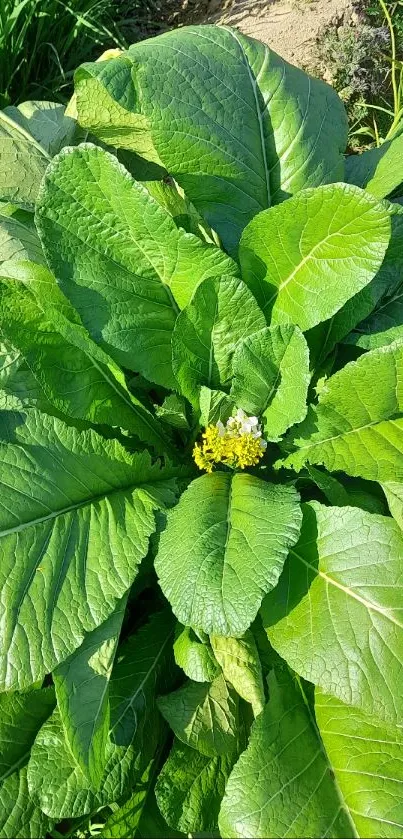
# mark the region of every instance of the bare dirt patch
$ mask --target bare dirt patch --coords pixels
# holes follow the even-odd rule
[[[357,22],[356,0],[184,0],[169,11],[169,2],[165,4],[168,25],[185,25],[189,23],[223,23],[237,27],[244,33],[257,38],[265,43],[287,60],[304,68],[310,68],[314,60],[317,41],[323,31],[330,26],[336,27]]]
[[[339,26],[350,22],[355,15],[352,0],[291,0],[264,0],[252,3],[247,0],[236,0],[228,11],[221,16],[221,21],[238,27],[241,31],[266,43],[276,52],[289,61],[302,67],[311,67],[318,37],[322,31],[330,26]]]

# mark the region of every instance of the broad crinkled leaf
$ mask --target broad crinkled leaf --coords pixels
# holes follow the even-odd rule
[[[43,412],[53,414],[53,408],[45,397],[43,390],[24,360],[20,352],[13,347],[9,341],[0,340],[0,411],[20,410],[26,407],[37,407]]]
[[[325,507],[315,501],[304,505],[304,517],[300,540],[291,551],[277,589],[265,598],[262,609],[263,622],[273,646],[295,671],[333,696],[372,715],[395,724],[402,722],[403,698],[397,687],[401,674],[403,655],[403,623],[401,619],[402,585],[401,562],[403,547],[403,535],[394,519],[369,513],[353,507]]]
[[[51,101],[33,101],[25,101],[17,106],[7,106],[3,112],[33,136],[45,151],[52,157],[65,145],[73,145],[77,124],[75,120],[65,114],[65,106]]]
[[[184,398],[176,393],[172,393],[165,398],[161,406],[156,406],[156,414],[162,422],[172,427],[187,431],[189,430],[189,423],[187,417],[186,406],[186,402]]]
[[[252,294],[243,282],[232,277],[208,278],[198,287],[190,303],[178,316],[172,336],[172,362],[175,375],[183,394],[192,402],[197,404],[200,387],[204,386],[214,390],[229,382],[232,372],[232,360],[235,349],[249,334],[264,327],[265,318]]]
[[[165,433],[157,419],[127,390],[123,374],[104,351],[93,342],[87,332],[80,324],[72,323],[60,312],[48,305],[39,306],[24,284],[13,281],[0,282],[0,318],[2,332],[22,355],[26,364],[37,380],[46,398],[62,415],[87,422],[121,427],[135,434],[138,438],[154,447],[160,454],[171,448]]]
[[[18,260],[30,260],[43,265],[45,261],[40,241],[33,224],[19,218],[17,214],[6,217],[0,214],[0,275],[4,276],[8,274],[13,261]]]
[[[167,527],[161,537],[155,565],[161,587],[179,621],[209,634],[241,636],[247,630],[257,614],[263,595],[276,585],[289,549],[298,539],[301,517],[297,493],[293,487],[269,484],[251,475],[217,472],[195,479],[183,494],[176,508],[169,513]]]
[[[158,705],[160,711],[179,740],[204,755],[210,757],[231,754],[237,749],[238,735],[238,698],[233,688],[226,683],[223,675],[219,675],[212,683],[189,682],[175,692],[159,698]]]
[[[173,625],[171,615],[165,610],[157,614],[119,649],[119,657],[114,667],[110,684],[110,712],[111,726],[107,748],[107,761],[102,782],[97,788],[92,787],[72,756],[65,739],[59,713],[55,712],[39,733],[32,751],[28,771],[29,788],[33,800],[39,803],[44,812],[55,818],[73,818],[93,812],[99,808],[128,795],[152,758],[162,739],[161,727],[163,723],[156,706],[157,693],[172,688],[173,661],[172,657]]]
[[[38,198],[36,220],[47,260],[63,291],[77,310],[90,334],[119,364],[142,374],[150,380],[171,388],[175,386],[171,363],[171,335],[179,309],[189,301],[194,290],[204,278],[224,273],[238,275],[237,266],[224,252],[177,228],[173,219],[151,196],[143,185],[133,180],[121,164],[112,155],[89,143],[60,153],[49,166]]]
[[[107,619],[135,578],[140,561],[147,554],[149,537],[156,528],[154,510],[163,504],[173,502],[174,470],[152,463],[149,453],[131,455],[116,441],[103,439],[93,431],[80,432],[57,419],[30,411],[27,415],[10,413],[3,415],[0,428],[1,493],[0,512],[0,533],[2,556],[0,575],[2,648],[0,658],[0,680],[2,688],[13,689],[26,686],[41,678],[80,646],[85,636]]]
[[[28,788],[27,779],[27,770],[25,766],[11,775],[0,785],[0,832],[3,839],[45,839],[49,834],[54,824],[31,799]]]
[[[27,763],[31,747],[40,728],[53,711],[55,704],[55,695],[53,687],[39,690],[34,690],[23,693],[0,693],[0,785],[18,769]]]
[[[70,302],[60,289],[56,279],[46,265],[42,265],[28,260],[13,261],[9,265],[5,279],[13,280],[27,287],[36,300],[37,305],[41,308],[44,314],[47,314],[50,307],[54,308],[72,323],[78,324],[82,325],[79,315]]]
[[[318,404],[311,408],[304,423],[292,433],[292,443],[299,448],[282,463],[299,471],[305,463],[322,465],[330,471],[343,471],[350,475],[362,477],[374,481],[403,480],[403,342],[396,342],[391,345],[374,350],[347,365],[327,380],[319,396]]]
[[[378,513],[383,514],[387,511],[383,502],[381,493],[377,484],[369,484],[359,480],[355,481],[350,478],[344,477],[344,482],[342,482],[342,476],[335,477],[324,470],[308,465],[307,470],[311,479],[322,492],[330,504],[337,507],[349,506],[358,507],[372,513]]]
[[[58,706],[63,727],[68,744],[74,757],[81,769],[95,787],[101,783],[106,763],[106,748],[108,737],[110,717],[109,710],[109,684],[126,605],[125,596],[112,614],[110,618],[86,636],[80,647],[65,661],[60,664],[53,673]]]
[[[220,420],[225,424],[233,412],[235,406],[232,400],[225,392],[202,386],[199,393],[200,423],[204,428],[211,424],[215,424]]]
[[[33,210],[41,182],[50,159],[48,154],[29,132],[8,116],[4,112],[0,112],[0,201],[9,201],[28,210]]]
[[[392,296],[381,301],[374,312],[357,326],[355,330],[349,334],[343,343],[352,344],[366,350],[376,349],[383,346],[387,346],[397,340],[403,340],[403,288],[400,286]]]
[[[35,408],[42,413],[67,421],[66,416],[60,413],[55,406],[47,398],[43,388],[30,369],[19,351],[15,349],[9,341],[0,340],[0,411],[25,411],[29,408]],[[86,429],[90,427],[90,423],[74,419],[73,423],[77,428]]]
[[[168,826],[159,810],[153,790],[148,797],[142,812],[140,822],[136,834],[136,839],[184,839],[184,834]]]
[[[220,245],[219,238],[215,231],[211,229],[181,188],[171,176],[165,175],[162,180],[147,180],[145,184],[152,197],[154,197],[162,207],[166,209],[173,218],[177,227],[183,228],[186,232],[193,233],[204,241],[214,244]],[[129,170],[135,179],[144,180],[140,177],[137,177],[134,165]],[[129,159],[132,163],[132,154]],[[136,162],[141,159],[136,157]],[[122,163],[126,162],[123,158]]]
[[[53,824],[29,798],[26,769],[31,747],[40,728],[52,712],[55,704],[55,697],[53,687],[40,690],[33,690],[26,693],[0,693],[0,835],[6,839],[41,839],[46,836]]]
[[[285,836],[296,839],[302,836],[344,838],[357,836],[330,772],[330,768],[315,726],[300,690],[286,671],[273,670],[269,678],[270,700],[262,713],[254,723],[248,745],[233,769],[227,784],[219,819],[220,835],[229,839],[278,839]]]
[[[135,100],[132,89],[131,67],[132,63],[127,56],[122,55],[117,58],[85,64],[77,69],[74,76],[76,105],[80,125],[107,145],[125,149],[135,152],[147,161],[154,163],[160,163],[157,153],[153,145],[147,119],[135,110]]]
[[[209,645],[200,641],[190,627],[183,627],[179,624],[177,634],[174,645],[174,654],[177,665],[182,668],[188,678],[198,682],[212,682],[219,674],[221,669]]]
[[[403,208],[389,201],[385,201],[381,204],[386,208],[390,216],[391,224],[391,234],[388,246],[382,263],[373,280],[345,303],[343,307],[330,319],[309,330],[306,336],[311,352],[312,366],[318,367],[339,341],[344,340],[349,343],[355,343],[358,336],[363,332],[372,331],[373,320],[376,332],[378,325],[377,312],[387,306],[388,298],[398,294],[403,270]],[[375,342],[371,345],[360,344],[368,349],[376,346]],[[380,340],[379,345],[391,342]],[[379,325],[382,330],[382,317]],[[390,322],[387,326],[394,326]]]
[[[150,795],[150,787],[154,779],[155,769],[155,759],[153,759],[147,767],[140,779],[136,783],[134,791],[128,800],[123,803],[122,806],[116,808],[107,819],[99,835],[104,839],[122,839],[122,837],[128,837],[138,836],[137,829],[148,798]]]
[[[367,839],[400,839],[403,835],[403,805],[401,792],[403,781],[403,731],[401,726],[388,726],[330,696],[324,695],[320,690],[316,690],[315,703],[315,715],[331,766],[355,827],[357,836]]]
[[[231,389],[231,396],[235,403],[249,414],[255,414],[264,418],[264,435],[267,440],[278,441],[288,428],[304,419],[307,412],[307,396],[310,379],[309,366],[309,351],[304,336],[296,326],[278,326],[264,329],[249,336],[238,346],[233,361],[233,379]]]
[[[214,654],[222,669],[224,675],[227,680],[244,700],[251,703],[255,717],[262,711],[265,703],[262,668],[256,643],[252,632],[248,630],[241,638],[232,638],[221,636],[211,636],[211,643]]]
[[[202,832],[216,831],[220,804],[225,791],[225,785],[231,771],[235,759],[234,755],[208,757],[175,739],[171,752],[159,775],[156,786],[156,797],[159,808],[168,825],[181,831],[187,835]]]
[[[151,138],[159,158],[231,252],[235,252],[243,228],[257,212],[288,197],[301,188],[343,179],[347,124],[343,105],[331,88],[290,65],[264,45],[228,27],[205,26],[183,28],[135,45],[108,65],[86,65],[77,73],[76,82],[79,121],[113,144],[134,148],[142,154],[142,145]],[[114,100],[123,118],[112,112],[117,128],[115,141],[111,131],[110,106],[93,118],[100,92],[96,87],[92,99],[85,95],[89,77],[96,78]],[[151,133],[144,136],[144,127]]]
[[[381,484],[384,491],[391,514],[403,531],[403,483],[388,481]]]
[[[261,213],[251,221],[242,236],[239,253],[243,278],[256,297],[267,318],[271,315],[271,324],[295,324],[305,331],[330,318],[352,297],[366,287],[374,277],[382,264],[391,234],[390,214],[385,206],[358,188],[344,184],[334,184],[305,190],[281,205]]]
[[[393,139],[385,142],[376,148],[365,151],[358,155],[350,155],[346,157],[346,181],[359,186],[378,198],[385,198],[403,183],[403,134]]]

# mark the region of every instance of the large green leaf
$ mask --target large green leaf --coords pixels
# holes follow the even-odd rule
[[[128,800],[124,802],[122,806],[115,808],[111,814],[107,819],[100,834],[103,839],[132,839],[132,837],[137,836],[137,830],[145,807],[147,802],[147,798],[150,794],[150,787],[154,779],[155,771],[155,758],[149,764],[141,777],[136,783],[134,791]]]
[[[257,646],[252,632],[248,630],[241,638],[230,638],[223,636],[211,636],[211,642],[215,657],[222,668],[223,673],[228,682],[233,685],[238,694],[246,701],[250,703],[256,716],[262,711],[265,703],[262,669]]]
[[[247,630],[255,617],[264,594],[276,585],[289,549],[298,540],[301,518],[297,494],[293,487],[269,484],[249,474],[233,474],[216,472],[194,480],[182,496],[177,506],[169,515],[166,529],[161,537],[155,565],[161,587],[179,621],[211,634],[240,636]]]
[[[352,333],[345,338],[345,343],[353,344],[366,350],[370,350],[389,345],[398,339],[403,340],[403,289],[401,286],[392,296],[385,299],[377,306],[373,314],[360,323]]]
[[[305,421],[293,434],[293,444],[299,448],[285,460],[284,465],[299,470],[306,463],[323,465],[330,471],[343,471],[352,476],[359,476],[373,481],[403,480],[403,342],[397,342],[368,353],[348,365],[328,379],[321,390],[317,406],[311,408]]]
[[[225,424],[228,419],[232,416],[235,407],[233,402],[229,396],[224,392],[220,390],[215,390],[202,386],[199,394],[200,422],[202,426],[206,427],[210,424],[215,424],[220,420]]]
[[[356,829],[356,834],[365,839],[376,837],[384,839],[397,839],[403,836],[403,802],[402,798],[403,770],[402,752],[403,746],[403,735],[401,726],[388,726],[318,690],[315,699],[315,712],[319,730],[340,789]]]
[[[0,201],[9,201],[28,210],[33,210],[41,181],[49,161],[50,157],[45,150],[28,131],[4,113],[0,111]]]
[[[119,425],[135,434],[142,441],[154,446],[160,454],[170,449],[170,445],[162,426],[143,405],[128,391],[123,374],[106,353],[92,341],[85,329],[79,324],[74,323],[43,301],[41,306],[22,282],[4,281],[0,283],[0,316],[2,332],[21,354],[26,364],[37,380],[46,399],[64,416],[97,424]]]
[[[132,63],[126,54],[117,58],[85,64],[78,68],[75,74],[75,103],[80,125],[103,142],[114,147],[126,149],[136,153],[150,163],[161,164],[153,145],[146,117],[136,112],[134,98],[131,88],[132,84],[131,71]]]
[[[79,120],[105,139],[142,152],[142,145],[151,139],[160,159],[213,228],[217,230],[226,248],[235,251],[243,228],[258,211],[282,200],[302,188],[343,179],[344,163],[342,156],[347,140],[345,112],[340,100],[328,86],[288,64],[266,46],[227,27],[204,26],[184,28],[135,45],[108,65],[85,65],[76,76]],[[92,99],[81,94],[81,88],[88,85],[90,76],[98,81],[126,114],[122,120],[112,112],[117,128],[117,138],[104,135],[111,123],[109,106],[92,119],[100,93],[96,87]],[[135,140],[140,129],[139,144]]]
[[[250,333],[263,328],[265,324],[265,318],[252,294],[243,282],[232,277],[208,278],[198,287],[190,303],[178,316],[172,336],[172,360],[174,372],[183,394],[192,402],[197,404],[200,387],[204,386],[214,390],[230,381],[232,370],[231,363],[235,349]]]
[[[308,346],[300,330],[293,326],[280,326],[264,329],[249,336],[239,345],[233,360],[234,375],[231,390],[231,396],[236,404],[250,414],[255,414],[264,418],[264,437],[271,441],[278,441],[288,428],[304,419],[307,412],[307,396],[310,379]]]
[[[198,283],[206,277],[224,273],[237,275],[237,268],[230,258],[219,249],[177,228],[171,216],[150,195],[144,186],[133,180],[125,169],[109,154],[89,143],[61,153],[48,168],[37,203],[37,224],[49,265],[58,279],[61,288],[77,310],[91,335],[117,362],[167,387],[175,387],[171,364],[171,335],[179,308],[187,303]]]
[[[40,728],[53,711],[55,704],[55,695],[52,687],[40,690],[34,690],[24,693],[0,693],[0,783],[27,763],[31,747]]]
[[[65,145],[73,145],[77,124],[75,120],[65,114],[65,106],[51,101],[32,101],[22,102],[18,107],[9,106],[4,109],[4,113],[34,137],[43,149],[52,157]]]
[[[152,463],[148,453],[129,455],[117,441],[103,439],[92,431],[80,432],[57,419],[31,411],[26,415],[9,413],[2,417],[0,429],[0,450],[1,472],[0,532],[2,555],[0,574],[2,645],[0,660],[0,679],[3,689],[23,687],[41,678],[80,646],[86,634],[107,619],[135,578],[140,561],[147,552],[149,536],[156,529],[154,510],[165,502],[172,503],[174,482],[169,479],[173,471]]]
[[[261,213],[251,221],[242,236],[239,253],[243,277],[268,317],[271,312],[272,324],[296,324],[304,331],[331,317],[348,300],[367,286],[381,266],[390,239],[391,221],[387,208],[358,188],[343,184],[337,184],[303,191],[281,205]]]
[[[151,792],[147,799],[146,803],[142,812],[140,822],[136,834],[136,839],[185,839],[185,834],[169,827],[163,817],[159,809],[153,792]],[[131,832],[128,839],[132,839]]]
[[[60,289],[56,279],[48,267],[28,260],[13,260],[10,264],[5,279],[11,279],[25,285],[36,299],[36,303],[42,310],[45,315],[50,307],[54,308],[72,323],[78,324],[82,325],[79,315],[70,302]]]
[[[27,769],[25,767],[10,775],[0,786],[0,830],[2,839],[44,839],[48,835],[54,824],[32,800],[29,794],[27,779]]]
[[[394,519],[369,513],[353,507],[326,507],[313,502],[304,506],[304,518],[300,541],[291,551],[277,589],[266,597],[262,609],[263,621],[272,645],[293,669],[328,693],[353,706],[395,724],[400,723],[403,712],[403,698],[398,688],[403,659],[403,624],[401,620],[402,583],[401,574],[401,560],[403,548],[403,536]]]
[[[188,678],[198,682],[212,682],[219,674],[221,669],[213,654],[211,647],[206,643],[202,643],[190,627],[182,627],[179,623],[174,648],[174,654],[176,663],[181,667],[188,677]]]
[[[106,763],[106,749],[110,720],[108,694],[110,679],[126,604],[125,596],[108,620],[87,635],[80,647],[65,661],[58,665],[53,674],[58,706],[66,738],[73,756],[84,773],[95,787],[101,783]]]
[[[358,155],[349,155],[346,159],[346,180],[361,187],[378,198],[385,198],[403,183],[403,135],[400,135],[376,148],[368,150]]]
[[[159,808],[168,825],[181,831],[187,835],[207,831],[216,831],[219,811],[227,780],[233,765],[235,756],[231,755],[208,757],[185,745],[175,738],[171,752],[159,775],[156,786],[156,797]]]
[[[307,470],[311,479],[322,492],[328,501],[333,506],[348,506],[359,507],[370,512],[384,514],[386,510],[381,493],[377,484],[370,484],[360,479],[354,480],[340,474],[337,476],[330,474],[324,470],[308,465]]]
[[[39,733],[32,751],[28,769],[29,788],[33,801],[38,802],[45,813],[59,819],[80,816],[127,796],[148,765],[162,739],[161,720],[156,704],[157,693],[172,687],[172,655],[173,625],[171,615],[165,610],[157,614],[119,649],[119,658],[114,667],[110,684],[110,709],[111,726],[107,748],[107,762],[101,784],[96,788],[89,784],[87,777],[83,774],[67,746],[59,714],[55,712]]]
[[[33,224],[33,216],[31,223],[24,219],[19,218],[17,214],[7,216],[0,215],[0,271],[1,275],[7,275],[14,260],[31,260],[40,264],[44,264],[45,260],[40,241]]]
[[[45,836],[52,825],[49,820],[33,803],[29,798],[25,766],[28,760],[31,747],[41,726],[52,712],[55,704],[54,690],[50,688],[41,690],[33,690],[27,693],[0,694],[0,834],[5,839],[38,839]]]
[[[223,675],[219,675],[212,683],[189,682],[175,692],[162,697],[158,701],[158,707],[177,737],[184,743],[206,756],[211,757],[233,753],[237,749],[238,707],[238,701],[236,693],[226,682]]]
[[[330,768],[315,726],[300,690],[286,671],[276,670],[269,675],[270,700],[264,711],[254,723],[247,749],[240,757],[231,774],[226,788],[219,819],[220,834],[229,839],[279,839],[283,837],[339,837],[343,839],[357,835],[330,773]]]
[[[309,330],[306,337],[311,350],[311,356],[313,360],[313,366],[317,367],[329,354],[337,343],[343,339],[349,342],[354,342],[355,337],[363,332],[371,331],[372,318],[376,316],[377,311],[387,305],[387,299],[397,293],[400,285],[403,269],[403,208],[388,201],[384,201],[383,205],[389,213],[391,222],[391,237],[382,264],[371,282],[346,302],[342,308],[330,319]],[[357,330],[353,332],[351,337],[346,338],[357,326]]]
[[[156,413],[162,422],[174,428],[189,431],[189,424],[187,416],[187,405],[185,399],[181,396],[173,392],[166,397],[161,405],[156,407]]]
[[[11,342],[0,340],[0,410],[4,411],[24,409],[26,407],[36,407],[47,413],[53,413],[52,407],[45,397],[43,390],[24,360],[20,352],[12,346]]]
[[[383,483],[382,486],[387,499],[389,508],[392,515],[402,530],[403,530],[403,483],[397,482],[389,481]]]
[[[186,232],[193,233],[204,241],[220,246],[219,236],[211,228],[196,209],[183,190],[171,176],[160,174],[161,180],[146,180],[145,185],[150,193],[158,202],[161,206],[167,210],[174,220],[177,227],[183,228]],[[130,169],[128,160],[127,167],[135,179],[143,180],[143,178],[136,174],[136,167],[132,165]],[[129,152],[129,159],[131,164],[134,156]],[[136,156],[136,162],[141,159]],[[125,156],[122,161],[125,165]]]

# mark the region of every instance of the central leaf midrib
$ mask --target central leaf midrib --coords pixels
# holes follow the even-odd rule
[[[115,392],[120,399],[128,406],[135,416],[149,428],[153,435],[156,435],[168,450],[172,450],[168,442],[164,437],[162,430],[159,429],[159,424],[141,403],[137,404],[131,400],[131,398],[120,391],[117,383],[114,379],[109,377],[102,368],[92,356],[85,353],[93,365],[100,373],[104,379]]]
[[[11,775],[22,767],[29,757],[30,753],[30,746],[23,755],[12,765],[6,769],[2,775],[0,775],[0,783],[2,783]]]
[[[23,126],[16,122],[3,111],[2,110],[0,117],[0,128],[2,123],[5,123],[6,127],[11,128],[17,134],[18,134],[41,154],[46,162],[50,162],[51,157],[45,149]],[[13,134],[7,131],[7,136],[14,140]]]
[[[354,835],[358,839],[359,835],[349,807],[340,787],[337,778],[336,773],[331,763],[323,743],[316,720],[301,684],[300,677],[296,677],[296,681],[309,718],[318,740],[319,746],[328,767],[333,773],[332,781],[338,798],[340,802],[341,809],[345,812],[348,819]]]
[[[130,698],[131,699],[122,700],[124,707],[123,711],[111,726],[111,733],[114,732],[121,721],[126,715],[128,711],[133,705],[137,697],[142,690],[149,679],[151,674],[153,673],[167,645],[171,640],[175,630],[171,630],[162,644],[150,667],[146,672],[142,680]],[[112,685],[114,680],[112,676],[110,683]],[[115,680],[119,683],[119,677]],[[137,730],[137,726],[136,731],[133,737],[133,741]]]
[[[325,572],[314,566],[297,553],[295,549],[291,549],[291,553],[298,559],[308,568],[316,574],[314,575],[324,580],[326,584],[331,584],[337,589],[358,602],[368,610],[366,611],[375,611],[394,625],[400,629],[403,629],[403,624],[398,621],[390,612],[377,604],[369,601],[361,595],[356,593],[350,588],[334,579]]]
[[[299,452],[303,452],[312,448],[319,447],[324,444],[338,440],[352,434],[356,434],[373,427],[378,426],[384,423],[393,422],[403,419],[403,411],[397,411],[389,417],[374,420],[369,423],[352,428],[348,430],[344,430],[333,436],[322,439],[309,438],[305,441],[306,445],[301,446],[296,450],[295,454]],[[326,406],[325,402],[319,404]]]
[[[214,313],[212,321],[212,326],[211,331],[209,351],[208,370],[208,384],[211,389],[212,385],[212,376],[214,356],[214,329],[215,329],[219,303],[218,302],[218,296],[217,296]]]
[[[25,522],[22,522],[14,527],[0,531],[0,538],[22,531],[29,527],[34,526],[43,522],[50,521],[70,512],[99,502],[118,494],[129,492],[138,489],[143,489],[147,492],[147,486],[151,485],[156,481],[171,480],[168,478],[156,475],[154,481],[133,484],[116,488],[110,491],[94,495],[79,502],[66,506],[47,515],[38,517]]]
[[[134,279],[145,280],[144,274],[136,273],[132,269],[125,266],[122,262],[118,262],[116,258],[102,250],[98,248],[76,232],[69,229],[66,225],[61,223],[59,220],[52,217],[43,215],[46,220],[51,222],[56,228],[60,228],[63,232],[68,234],[78,240],[81,245],[85,247],[87,251],[92,251],[97,255]],[[169,310],[172,308],[172,303],[171,296],[167,295],[169,302],[165,303],[144,297],[133,287],[134,291],[128,290],[132,296],[143,300],[156,306],[160,306]],[[159,284],[163,287],[165,292],[171,289],[156,271],[153,265],[149,263],[155,272],[155,275],[152,281]],[[114,290],[121,293],[121,288],[115,286]],[[98,216],[94,216],[97,222],[103,220]],[[80,288],[82,287],[75,280],[72,282]],[[65,191],[61,190],[63,194],[69,197]],[[113,230],[111,227],[110,231],[112,234]],[[47,249],[47,254],[49,253],[49,249]]]
[[[270,173],[267,160],[267,156],[264,133],[262,114],[259,104],[257,92],[258,86],[257,82],[252,72],[248,59],[242,46],[236,34],[235,30],[227,28],[227,30],[236,41],[241,51],[242,57],[246,67],[249,76],[254,99],[256,108],[256,113],[258,121],[262,156],[262,160],[264,171],[267,201],[266,207],[269,208],[271,203],[270,186]]]
[[[103,364],[97,360],[91,352],[90,348],[84,350],[79,342],[75,342],[73,338],[67,337],[66,331],[63,327],[71,324],[62,322],[62,328],[60,320],[56,320],[54,325],[51,320],[49,322],[52,328],[54,326],[56,334],[64,339],[67,343],[72,345],[88,359],[89,363],[98,371],[105,382],[116,394],[119,399],[128,406],[133,415],[149,429],[151,433],[157,437],[166,449],[170,449],[170,445],[164,436],[163,431],[159,426],[158,422],[139,401],[133,401],[129,392],[125,393],[124,388],[120,389],[119,384],[112,372],[109,370],[108,362],[113,360],[106,357]],[[25,362],[31,371],[35,379],[39,381],[35,370],[29,359],[29,353],[21,352],[18,349],[19,355]],[[55,405],[52,388],[42,385],[46,391],[50,391],[50,397],[47,393],[47,398]],[[46,314],[45,309],[41,306],[42,313]],[[133,433],[139,433],[138,430]]]
[[[271,298],[266,302],[265,307],[269,306],[298,274],[311,259],[318,259],[315,255],[316,251],[326,244],[336,236],[343,235],[343,231],[351,224],[351,219],[343,225],[325,236],[312,247],[310,251],[303,256],[288,276],[284,278],[275,291]],[[343,261],[351,257],[343,255],[336,258]],[[366,208],[363,214],[354,218],[355,222],[366,214],[367,210]],[[329,257],[318,257],[325,262],[329,261]],[[298,244],[301,245],[302,233]],[[303,289],[305,289],[304,285],[300,284]],[[334,221],[334,216],[332,221]]]
[[[223,565],[221,579],[221,598],[223,611],[227,624],[229,624],[225,608],[224,585],[225,572],[227,565],[226,559],[229,542],[232,526],[231,518],[233,495],[233,484],[236,476],[229,475],[228,499],[227,504],[226,529],[226,536],[225,543],[223,546]]]

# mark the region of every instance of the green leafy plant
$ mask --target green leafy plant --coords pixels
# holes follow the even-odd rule
[[[378,150],[344,159],[348,129],[343,106],[333,89],[286,63],[265,46],[226,27],[190,27],[138,44],[119,56],[77,69],[74,98],[66,112],[51,103],[27,104],[1,117],[0,450],[1,465],[0,666],[0,820],[2,836],[70,836],[375,837],[403,835],[401,735],[403,495],[403,210],[393,197],[402,193],[403,167],[399,136]]]

